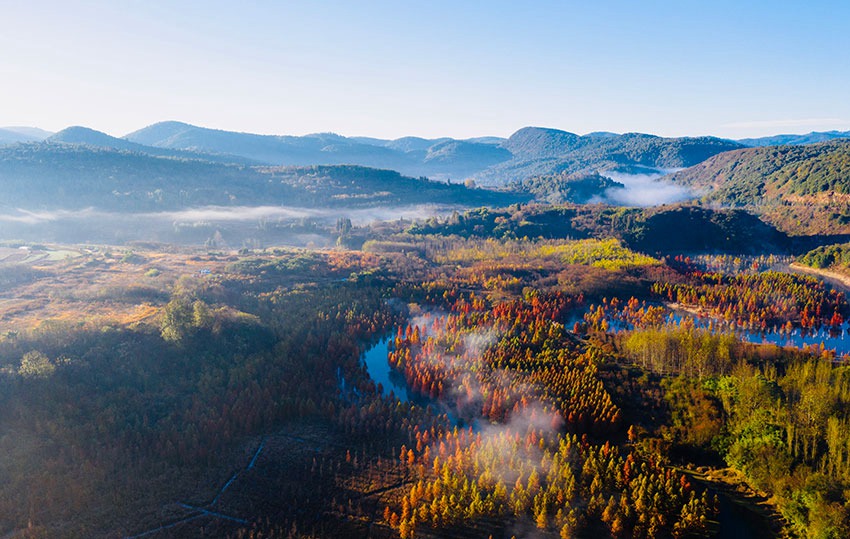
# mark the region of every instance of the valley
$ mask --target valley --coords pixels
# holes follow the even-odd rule
[[[0,36],[0,411],[0,539],[850,539],[850,103],[849,2],[427,2],[56,2],[4,3]]]
[[[806,423],[800,398],[817,377],[836,389],[844,370],[847,300],[814,279],[772,271],[788,257],[713,255],[695,258],[639,256],[612,239],[569,240],[463,238],[438,234],[457,218],[447,215],[427,233],[406,231],[410,223],[395,221],[369,224],[364,251],[279,248],[230,250],[190,247],[31,246],[4,250],[7,293],[2,308],[3,407],[4,453],[11,456],[3,470],[6,532],[27,537],[94,536],[162,537],[280,535],[410,537],[515,535],[520,530],[551,536],[626,529],[632,536],[695,533],[724,537],[731,518],[763,519],[732,516],[734,490],[720,492],[698,478],[730,466],[785,519],[772,523],[793,531],[813,525],[788,513],[795,492],[817,492],[825,502],[809,508],[811,518],[841,518],[830,492],[787,475],[794,468],[816,466],[825,477],[840,478],[841,455],[818,448],[841,422],[842,392],[823,392],[821,423]],[[791,427],[787,446],[764,441],[734,442],[747,428],[771,428],[776,423],[748,424],[739,412],[743,390],[754,400],[773,392],[780,399],[750,401],[759,414],[781,414]],[[740,281],[756,296],[724,295]],[[765,343],[741,332],[770,327]],[[803,332],[814,339],[802,348],[792,335]],[[663,305],[671,296],[682,308],[672,312]],[[14,497],[26,483],[27,499]]]
[[[495,188],[478,186],[480,170],[455,183],[355,165],[262,163],[242,145],[201,150],[200,140],[213,135],[233,145],[234,135],[165,125],[150,131],[161,137],[178,127],[169,144],[140,133],[120,142],[75,128],[49,141],[0,146],[0,177],[9,193],[0,212],[0,452],[0,533],[10,537],[613,537],[840,537],[850,529],[847,364],[850,354],[844,229],[826,220],[796,224],[780,215],[812,207],[811,199],[842,205],[841,140],[808,146],[746,149],[717,140],[586,135],[526,128],[506,141],[470,142],[511,153],[498,165],[517,179]],[[763,171],[765,151],[777,163],[803,160],[810,171],[829,170],[829,182]],[[241,138],[279,152],[295,139]],[[385,147],[422,148],[424,141],[404,140]],[[714,170],[736,160],[728,176]]]

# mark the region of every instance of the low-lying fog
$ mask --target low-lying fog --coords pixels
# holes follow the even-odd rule
[[[235,248],[245,247],[256,248],[272,245],[312,246],[319,247],[332,246],[336,240],[334,228],[338,218],[349,218],[355,226],[378,221],[412,220],[445,215],[468,208],[462,206],[425,204],[393,207],[319,209],[281,206],[247,206],[235,207],[215,206],[151,213],[120,213],[93,209],[41,211],[7,208],[0,208],[0,240],[18,240],[31,242],[84,243],[122,244],[139,241]],[[689,189],[661,179],[663,173],[633,174],[602,172],[625,187],[607,189],[603,196],[590,201],[629,206],[650,206],[683,201],[694,197]]]
[[[137,241],[203,245],[234,248],[245,247],[257,248],[269,245],[315,246],[319,247],[332,245],[336,238],[332,232],[338,218],[348,218],[356,225],[379,221],[413,220],[450,214],[453,210],[464,211],[465,207],[429,204],[394,207],[316,209],[278,206],[236,207],[213,206],[175,211],[148,213],[122,213],[88,209],[79,210],[31,211],[20,209],[7,209],[0,212],[0,239],[37,242],[122,244]]]
[[[646,207],[679,202],[694,198],[694,194],[689,188],[661,179],[663,176],[680,169],[661,171],[657,173],[637,174],[629,174],[610,171],[600,171],[600,174],[624,185],[624,188],[610,188],[605,191],[604,196],[594,201],[608,203],[613,205]]]

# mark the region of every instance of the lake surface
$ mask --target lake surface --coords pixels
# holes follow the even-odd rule
[[[452,426],[471,426],[476,431],[478,427],[478,418],[471,418],[467,420],[461,419],[457,411],[448,404],[413,392],[409,387],[403,375],[390,366],[388,360],[388,354],[391,342],[397,331],[393,330],[388,336],[382,338],[374,345],[365,351],[362,356],[369,375],[376,384],[380,384],[383,396],[393,395],[402,402],[411,402],[424,407],[431,407],[436,413],[445,414]]]

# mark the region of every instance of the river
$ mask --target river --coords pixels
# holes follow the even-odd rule
[[[395,333],[389,335],[381,338],[375,345],[368,349],[363,354],[363,360],[366,366],[368,374],[376,384],[381,386],[384,397],[393,394],[402,402],[407,402],[413,399],[406,381],[401,373],[397,372],[390,366],[388,361],[389,343]]]
[[[833,328],[823,327],[818,330],[803,330],[797,327],[789,333],[774,331],[752,331],[744,329],[736,329],[732,332],[742,341],[755,344],[773,344],[778,346],[799,348],[824,346],[826,350],[834,350],[837,356],[850,354],[850,321],[843,323],[839,328]],[[692,316],[697,327],[708,327],[710,321],[717,325],[717,320],[707,316],[695,316],[689,313],[671,309],[671,320],[677,323],[685,316]],[[729,331],[722,328],[720,331]]]
[[[760,514],[713,485],[706,483],[710,491],[718,496],[720,514],[715,536],[721,539],[766,538],[772,536],[769,522]],[[396,332],[392,331],[363,352],[362,358],[368,373],[374,382],[380,386],[384,396],[394,396],[403,402],[413,402],[425,406],[438,404],[428,398],[411,392],[402,374],[393,369],[388,363],[388,354],[391,342]],[[780,335],[776,333],[763,334],[751,332],[738,332],[739,337],[750,342],[770,342],[783,345],[814,344],[823,340],[831,346],[846,350],[850,340],[845,339],[846,331],[842,331],[840,337],[831,336],[825,332],[803,335],[798,330],[790,335]],[[449,413],[448,417],[452,424],[460,424],[454,414]],[[580,310],[573,316],[579,320],[584,314]],[[689,314],[671,311],[673,317]],[[478,425],[475,420],[472,424],[474,431]],[[621,331],[626,328],[620,327],[615,330]]]

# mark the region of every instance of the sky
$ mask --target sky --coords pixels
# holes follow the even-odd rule
[[[428,137],[508,136],[525,125],[551,127],[582,134],[595,131],[655,133],[664,136],[712,135],[733,138],[829,130],[850,130],[850,1],[728,1],[466,1],[293,1],[239,2],[160,0],[86,1],[0,0],[0,126],[33,126],[53,131],[80,124],[118,137],[158,121],[178,120],[206,127],[255,133],[299,135],[318,132],[390,138],[412,135]]]

